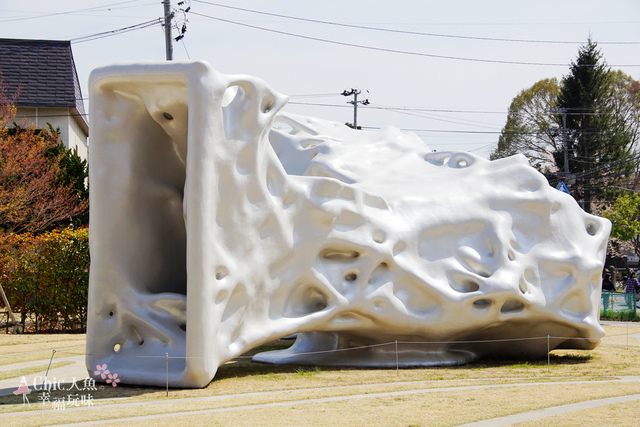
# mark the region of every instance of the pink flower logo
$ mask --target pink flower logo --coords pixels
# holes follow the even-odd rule
[[[116,387],[118,382],[120,382],[120,380],[118,377],[117,379],[118,375],[117,373],[113,373],[115,374],[110,374],[109,373],[108,378],[106,381],[107,384],[111,383],[114,386],[112,387]]]
[[[94,371],[94,375],[100,375],[103,380],[107,378],[108,374],[110,379],[111,377],[110,372],[107,368],[107,364],[103,364],[102,366],[98,365],[96,365],[96,371]]]

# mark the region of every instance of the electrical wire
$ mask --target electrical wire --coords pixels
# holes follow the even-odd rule
[[[82,12],[108,9],[121,9],[113,7],[122,4],[134,3],[142,0],[127,0],[129,1],[124,1],[110,5],[95,6],[93,7],[69,11],[48,13],[44,13],[39,15],[24,17],[12,18],[0,20],[0,23],[5,22],[11,22],[27,20],[34,19],[44,18],[77,13]],[[144,6],[152,3],[149,3],[141,6]]]
[[[495,129],[496,125],[485,122],[481,122],[472,120],[457,119],[459,120],[449,119],[443,118],[433,115],[420,114],[402,110],[398,110],[391,108],[381,108],[382,110],[394,112],[400,114],[432,120],[444,122],[484,128],[491,129]],[[379,109],[374,106],[373,108],[365,108],[368,109]]]
[[[272,13],[243,8],[220,4],[202,0],[194,0],[195,2],[223,8],[263,15],[320,24],[343,27],[391,33],[412,35],[447,38],[486,41],[549,44],[582,44],[585,42],[542,40],[518,39],[496,38],[472,36],[466,36],[445,34],[429,33],[412,31],[388,29],[383,28],[333,22]],[[640,44],[638,41],[624,41],[620,42],[598,42],[598,44],[625,45],[625,44],[632,45]]]
[[[415,112],[426,112],[449,113],[461,113],[484,114],[505,114],[505,112],[484,110],[443,109],[435,108],[424,108],[400,107],[386,106],[378,104],[370,104],[363,108],[369,109],[386,110],[408,111]],[[337,104],[327,104],[291,101],[287,104],[327,107],[338,107],[353,108],[347,105]]]
[[[516,65],[543,66],[548,66],[567,67],[569,63],[549,63],[535,62],[515,61],[497,60],[440,55],[384,48],[344,42],[309,36],[282,31],[239,22],[191,11],[193,15],[231,24],[278,34],[331,44],[381,52],[400,54],[438,59],[457,60],[461,61],[485,63]],[[618,65],[618,67],[635,67],[640,65]]]
[[[70,42],[76,44],[96,40],[103,38],[125,33],[150,27],[162,25],[162,21],[161,18],[156,18],[156,19],[137,24],[131,26],[94,34],[70,39]]]
[[[298,34],[262,27],[225,19],[192,11],[190,12],[194,15],[231,24],[288,36],[331,44],[374,51],[400,54],[438,59],[454,60],[470,62],[515,65],[568,67],[569,63],[548,63],[536,62],[516,61],[498,60],[440,55],[393,49],[383,48],[352,43],[343,42]],[[640,67],[640,64],[625,64],[623,65],[614,65],[617,67]]]
[[[337,93],[328,93],[324,94],[312,94],[292,95],[288,95],[290,99],[291,98],[307,98],[322,97],[326,97],[341,96],[341,94]]]

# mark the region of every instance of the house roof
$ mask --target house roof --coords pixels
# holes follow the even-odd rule
[[[69,40],[68,41],[14,39],[0,39],[0,76],[7,87],[7,92],[10,96],[20,87],[20,93],[15,103],[17,107],[63,107],[72,109],[75,119],[88,132],[87,119],[76,69]]]

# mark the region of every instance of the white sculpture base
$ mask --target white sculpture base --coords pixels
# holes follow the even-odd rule
[[[491,162],[465,152],[431,152],[417,136],[391,128],[370,132],[353,130],[338,123],[278,113],[288,100],[254,77],[221,75],[202,62],[120,64],[95,70],[91,77],[90,223],[91,267],[88,315],[87,365],[91,373],[103,363],[125,383],[165,386],[167,379],[172,387],[204,387],[213,378],[219,365],[257,346],[297,332],[299,340],[289,351],[257,355],[256,360],[268,362],[368,366],[396,366],[395,340],[399,366],[457,365],[487,355],[540,356],[546,354],[549,334],[551,347],[594,348],[604,332],[598,324],[601,274],[610,227],[609,221],[585,214],[571,197],[548,186],[544,177],[528,165],[522,156]],[[350,350],[394,341],[394,345]]]
[[[450,344],[437,344],[420,341],[413,343],[410,338],[405,338],[398,343],[394,341],[399,335],[390,335],[387,341],[379,342],[380,337],[372,337],[352,336],[328,332],[313,332],[299,335],[293,345],[285,350],[272,351],[259,353],[252,358],[254,362],[274,364],[290,364],[312,366],[325,366],[386,368],[407,367],[451,366],[460,365],[474,361],[479,357],[471,351],[449,349]]]

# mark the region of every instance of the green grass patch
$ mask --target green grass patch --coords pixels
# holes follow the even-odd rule
[[[614,312],[610,310],[607,311],[606,316],[604,311],[601,309],[600,316],[601,320],[624,321],[640,321],[640,320],[637,316],[635,311],[631,310],[621,311]]]
[[[320,367],[316,365],[316,367],[310,370],[307,370],[303,368],[300,368],[296,370],[296,374],[300,376],[308,377],[312,377],[316,374],[320,373],[321,371]]]

